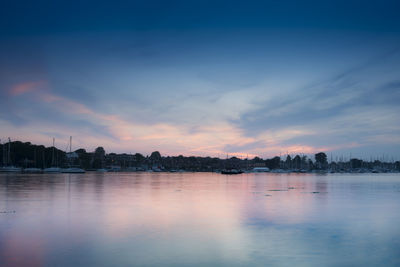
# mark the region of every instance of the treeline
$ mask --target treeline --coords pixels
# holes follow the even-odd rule
[[[63,151],[56,148],[50,147],[46,147],[42,145],[36,145],[26,142],[15,141],[10,143],[0,144],[1,157],[0,158],[0,163],[4,166],[12,165],[27,168],[44,168],[49,167],[53,164],[59,166],[63,165],[66,161],[66,153]]]
[[[103,147],[99,147],[93,152],[88,152],[84,149],[79,149],[71,153],[67,153],[56,148],[40,145],[36,145],[26,142],[15,141],[10,143],[0,144],[1,155],[0,160],[3,166],[12,165],[27,168],[31,167],[40,168],[44,168],[53,166],[64,167],[71,165],[79,166],[87,170],[104,168],[118,170],[146,170],[150,169],[163,170],[209,171],[213,171],[232,168],[245,170],[249,170],[258,167],[266,167],[272,170],[281,169],[281,170],[298,171],[328,170],[337,172],[341,171],[368,170],[378,170],[379,172],[394,171],[400,171],[400,162],[385,162],[377,160],[371,161],[365,161],[354,158],[347,161],[340,160],[328,162],[326,153],[321,152],[316,154],[311,157],[304,155],[300,155],[281,157],[275,157],[267,159],[256,157],[252,159],[242,159],[235,157],[224,159],[214,157],[176,156],[163,156],[157,151],[153,152],[150,156],[145,156],[139,153],[133,154],[121,154],[111,153],[107,154]]]

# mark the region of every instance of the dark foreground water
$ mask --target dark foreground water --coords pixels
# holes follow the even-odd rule
[[[40,175],[0,174],[0,266],[400,266],[400,174],[321,175],[303,174],[246,174],[234,176],[206,173],[89,173],[85,174],[44,174]]]

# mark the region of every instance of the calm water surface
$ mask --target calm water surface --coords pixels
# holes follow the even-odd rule
[[[319,175],[305,174],[247,174],[231,176],[209,173],[88,173],[84,174],[46,174],[36,175],[14,174],[0,174],[0,266],[400,266],[400,174]]]

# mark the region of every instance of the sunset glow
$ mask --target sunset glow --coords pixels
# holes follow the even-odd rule
[[[191,9],[185,4],[174,3],[167,7],[153,10],[151,6],[136,3],[127,8],[128,14],[111,13],[106,17],[98,15],[109,12],[105,6],[97,5],[93,14],[84,19],[74,17],[79,29],[61,19],[70,16],[61,9],[54,10],[51,23],[46,17],[32,19],[32,24],[23,28],[14,15],[31,17],[36,7],[27,8],[24,15],[17,7],[11,5],[4,17],[12,26],[1,36],[0,53],[0,113],[1,139],[28,141],[49,146],[54,136],[59,149],[63,149],[72,135],[75,149],[82,147],[92,152],[97,146],[103,146],[107,151],[149,154],[157,149],[164,155],[267,157],[283,154],[312,154],[321,150],[336,155],[350,154],[361,157],[384,155],[399,158],[399,97],[400,43],[397,20],[389,14],[386,22],[371,15],[369,7],[360,11],[360,20],[344,16],[339,19],[349,27],[329,27],[330,18],[322,24],[318,15],[331,10],[322,4],[315,7],[318,11],[310,13],[306,7],[300,7],[311,19],[305,23],[299,14],[277,6],[234,7],[230,10],[220,10],[209,14],[209,9],[200,4]],[[270,15],[283,12],[292,20],[283,20],[284,27],[275,27]],[[368,20],[391,31],[378,31],[375,27],[368,28]],[[200,17],[198,22],[191,20],[198,14],[208,14]],[[57,29],[52,28],[53,23],[59,25]],[[172,19],[164,22],[165,15]]]

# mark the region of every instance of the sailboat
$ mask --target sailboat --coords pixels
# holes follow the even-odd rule
[[[53,138],[52,156],[52,163],[50,168],[45,168],[44,171],[46,173],[59,173],[61,172],[61,168],[57,167],[56,168],[55,157],[55,138]]]
[[[62,173],[86,173],[84,172],[86,171],[81,168],[77,167],[73,167],[71,164],[71,160],[72,161],[70,158],[70,164],[69,168],[66,168],[61,170]],[[70,151],[67,155],[67,156],[70,155],[72,159],[73,154],[72,149],[72,136],[70,136],[70,142],[69,147],[70,145]]]
[[[35,167],[25,167],[23,170],[24,173],[41,173],[44,171],[40,168],[37,168],[36,165],[37,165],[36,156],[36,147],[34,150],[34,159],[33,161],[35,165]]]
[[[12,139],[8,138],[9,139],[8,146],[8,150],[7,157],[5,157],[5,153],[4,146],[6,145],[3,145],[3,161],[4,165],[1,169],[0,167],[0,172],[21,172],[21,168],[13,166],[11,163],[11,140]],[[9,164],[11,165],[8,165]]]

